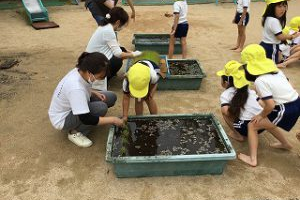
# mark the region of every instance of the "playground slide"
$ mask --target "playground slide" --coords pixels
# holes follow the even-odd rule
[[[22,0],[22,2],[26,10],[26,12],[29,18],[31,23],[35,22],[44,21],[49,21],[48,12],[46,8],[43,5],[41,1],[42,0]]]

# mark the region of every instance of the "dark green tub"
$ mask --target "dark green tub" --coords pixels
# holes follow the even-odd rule
[[[135,46],[135,49],[141,51],[147,51],[145,50],[155,51],[159,53],[160,54],[168,54],[169,42],[170,35],[168,34],[134,34],[132,42]],[[180,40],[178,39],[176,39],[174,49],[174,54],[181,54],[181,47]]]
[[[117,177],[136,177],[159,176],[168,176],[189,175],[222,174],[228,161],[236,158],[236,154],[228,138],[221,125],[213,114],[175,114],[171,115],[157,115],[139,116],[129,117],[129,120],[139,119],[176,118],[174,119],[187,118],[203,118],[211,120],[217,131],[217,133],[222,140],[226,148],[228,153],[207,154],[185,155],[146,156],[112,157],[112,151],[114,140],[115,128],[114,126],[110,128],[109,133],[106,150],[106,161],[112,164]]]

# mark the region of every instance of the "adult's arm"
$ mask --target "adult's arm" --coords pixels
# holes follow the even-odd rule
[[[243,13],[242,14],[239,22],[238,23],[239,26],[243,25],[243,22],[246,17],[248,7],[244,7],[243,9]]]
[[[117,117],[97,117],[93,115],[90,113],[85,113],[87,114],[82,114],[78,115],[79,118],[82,123],[86,125],[94,125],[94,126],[98,125],[102,125],[113,124],[117,126],[122,126],[123,124],[123,119],[121,119]]]
[[[174,35],[177,28],[178,23],[179,19],[179,13],[174,13],[174,21],[171,32],[171,35]]]

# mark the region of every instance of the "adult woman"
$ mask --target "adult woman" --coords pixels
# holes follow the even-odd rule
[[[113,106],[117,98],[115,94],[109,91],[101,92],[91,91],[91,84],[96,80],[101,80],[105,78],[108,65],[108,59],[102,54],[97,52],[95,53],[87,53],[85,52],[79,57],[77,66],[68,73],[59,83],[54,92],[49,110],[49,115],[51,123],[56,129],[63,130],[68,132],[68,139],[78,146],[83,147],[88,147],[92,145],[92,141],[88,139],[85,135],[89,133],[92,127],[98,125],[113,124],[119,126],[123,125],[123,120],[116,117],[104,117],[109,107]]]
[[[138,51],[133,52],[129,52],[124,49],[126,48],[121,49],[116,37],[115,31],[119,31],[123,29],[128,23],[129,18],[127,12],[123,8],[119,7],[114,7],[109,13],[106,17],[106,23],[103,27],[98,27],[92,36],[86,48],[86,52],[98,52],[102,53],[109,59],[110,63],[107,75],[109,79],[116,75],[116,74],[122,66],[123,59],[131,58],[142,54]]]
[[[111,0],[86,0],[85,3],[86,8],[88,8],[91,13],[93,17],[96,21],[98,25],[99,26],[103,26],[103,25],[105,22],[105,17],[108,12],[109,14],[109,10],[113,8],[117,4],[118,0],[113,1]],[[133,5],[132,0],[127,0],[128,3],[132,11],[131,18],[134,19],[135,19],[135,10]]]

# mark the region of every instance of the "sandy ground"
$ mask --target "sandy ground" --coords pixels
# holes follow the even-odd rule
[[[115,200],[159,200],[176,199],[180,200],[203,199],[217,200],[222,199],[238,200],[269,199],[300,199],[300,160],[299,156],[300,144],[295,137],[295,133],[300,130],[299,122],[290,133],[285,134],[295,148],[290,152],[271,149],[268,144],[275,140],[267,133],[259,136],[259,165],[255,168],[249,167],[237,160],[231,161],[222,175],[191,176],[118,179],[114,174],[112,166],[105,161],[105,150],[108,127],[98,127],[91,136],[94,144],[91,148],[82,149],[69,142],[65,134],[53,129],[49,121],[47,113],[53,91],[60,79],[75,65],[77,57],[85,50],[86,45],[97,25],[82,4],[77,6],[52,7],[48,9],[51,19],[60,25],[60,28],[37,31],[27,24],[23,15],[14,10],[0,11],[0,58],[11,57],[22,59],[19,66],[0,72],[1,79],[0,94],[0,174],[0,199],[7,200],[27,199],[72,200],[96,199]],[[219,96],[222,90],[215,72],[223,67],[226,61],[239,58],[239,54],[227,50],[234,45],[237,31],[235,25],[231,24],[235,8],[233,4],[208,4],[189,6],[190,31],[188,37],[188,57],[200,59],[207,75],[198,91],[158,91],[156,97],[159,104],[159,113],[187,113],[214,112],[222,122],[226,131],[228,130],[220,116],[219,103]],[[119,34],[120,43],[129,49],[133,49],[131,42],[133,33],[168,33],[173,20],[162,17],[164,13],[171,10],[171,6],[158,6],[156,7],[136,7],[137,19]],[[264,8],[264,2],[251,4],[251,19],[247,32],[247,43],[258,43],[261,38],[260,16]],[[116,77],[109,89],[115,91],[119,98],[116,106],[109,111],[109,115],[121,115],[121,77]],[[284,71],[300,93],[299,62]],[[289,3],[288,19],[299,14],[300,0]],[[231,141],[237,152],[247,152],[248,144]]]

